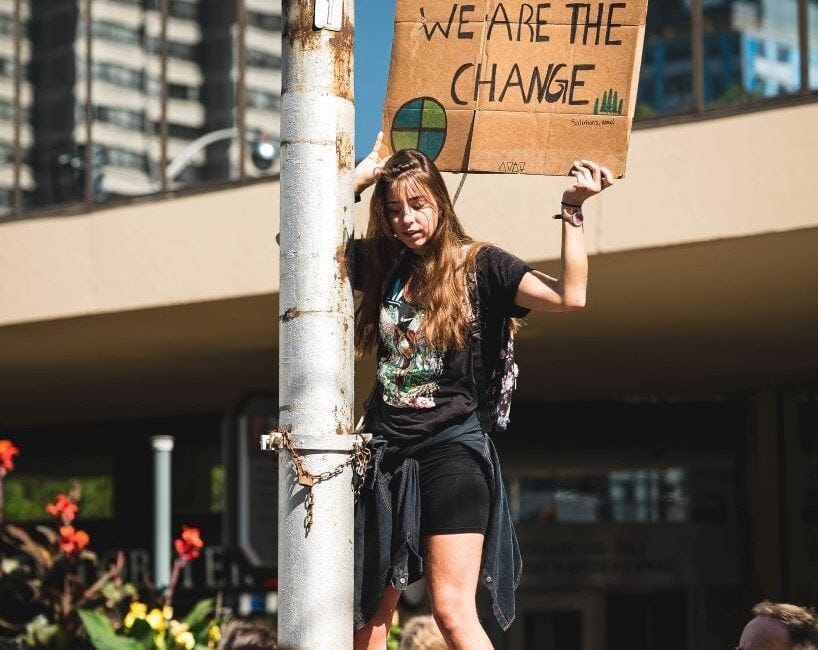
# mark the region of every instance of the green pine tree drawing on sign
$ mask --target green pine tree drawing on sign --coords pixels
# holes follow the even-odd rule
[[[600,103],[600,98],[596,98],[594,104],[594,109],[593,114],[623,115],[624,99],[620,99],[617,91],[612,88],[604,92]]]

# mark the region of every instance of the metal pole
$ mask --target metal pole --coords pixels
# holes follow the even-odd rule
[[[174,437],[167,435],[151,436],[151,443],[154,453],[154,473],[155,479],[154,490],[154,583],[158,589],[163,589],[169,585],[171,570],[171,455],[174,445]]]
[[[296,449],[313,475],[332,469],[349,458],[353,437],[353,425],[353,302],[345,265],[346,244],[353,231],[353,192],[352,188],[354,111],[352,90],[353,0],[283,0],[283,48],[280,259],[279,426],[290,432]],[[353,498],[349,466],[339,475],[314,485],[313,527],[307,533],[304,526],[307,489],[298,485],[290,453],[283,449],[279,455],[279,588],[278,641],[281,648],[305,650],[347,650],[352,648],[353,526]],[[314,27],[316,3],[326,15],[336,9],[339,29]]]

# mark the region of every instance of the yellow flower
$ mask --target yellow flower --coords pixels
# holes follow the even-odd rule
[[[147,612],[147,604],[137,601],[132,601],[130,607],[130,612],[134,613],[137,618],[144,618]]]
[[[193,650],[196,644],[195,639],[192,633],[188,631],[184,631],[174,638],[176,644],[182,647],[186,650]]]
[[[165,605],[162,610],[163,615],[165,620],[170,621],[173,617],[174,612],[173,607],[169,605]]]
[[[219,625],[214,623],[209,629],[208,640],[208,648],[216,648],[218,644],[222,637],[221,631]]]
[[[188,625],[171,619],[170,624],[170,628],[171,634],[174,638],[184,632],[188,630]]]
[[[165,631],[166,626],[165,619],[161,610],[155,608],[150,611],[145,618],[152,629],[159,632]]]
[[[125,627],[129,629],[133,626],[134,622],[138,619],[144,619],[147,611],[147,605],[137,601],[133,601],[130,605],[129,611],[126,615],[124,621]]]
[[[162,633],[158,633],[154,635],[154,650],[166,650],[167,646],[164,634]]]

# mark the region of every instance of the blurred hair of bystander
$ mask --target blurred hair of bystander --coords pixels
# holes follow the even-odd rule
[[[400,650],[447,650],[447,645],[434,619],[431,615],[413,617],[405,624],[401,638]]]
[[[242,621],[238,620],[230,623],[226,626],[218,650],[275,650],[277,646],[277,635],[275,629],[265,623],[257,621]]]
[[[755,605],[751,610],[755,617],[744,627],[737,650],[818,650],[818,622],[813,609],[785,603],[773,603],[769,601],[764,601]]]

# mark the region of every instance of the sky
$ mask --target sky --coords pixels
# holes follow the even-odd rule
[[[354,62],[355,122],[355,139],[356,159],[360,159],[370,151],[376,135],[379,130],[386,88],[393,31],[394,0],[355,0],[355,43]]]

